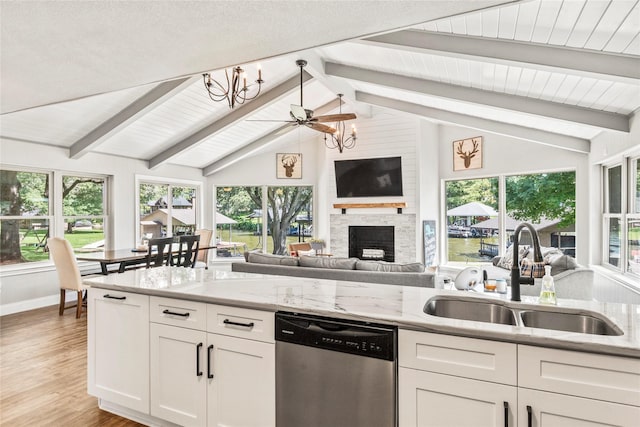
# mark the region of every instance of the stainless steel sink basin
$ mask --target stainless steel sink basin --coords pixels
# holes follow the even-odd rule
[[[517,320],[514,311],[509,308],[495,302],[473,299],[433,297],[426,304],[424,308],[424,313],[434,316],[476,321],[509,325],[517,325]]]
[[[589,334],[623,336],[623,331],[607,318],[598,313],[592,312],[578,311],[574,309],[558,307],[542,307],[538,309],[527,307],[513,306],[508,303],[487,299],[466,297],[436,296],[428,300],[424,307],[423,311],[429,315],[447,318],[526,327]]]
[[[549,329],[556,330],[589,334],[606,335],[623,335],[623,333],[617,326],[607,319],[599,316],[595,313],[591,314],[554,311],[525,310],[520,312],[520,317],[524,326],[535,328]]]

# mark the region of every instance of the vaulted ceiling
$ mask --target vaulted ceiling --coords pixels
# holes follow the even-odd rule
[[[1,2],[0,138],[4,141],[25,141],[67,148],[70,157],[80,159],[91,151],[146,160],[152,169],[168,162],[202,169],[207,176],[285,136],[294,127],[268,119],[288,119],[290,104],[300,104],[298,58],[309,61],[304,74],[304,107],[315,111],[315,115],[338,112],[337,93],[345,93],[345,110],[365,114],[372,109],[390,109],[437,122],[457,124],[588,153],[589,140],[603,131],[628,132],[630,119],[640,106],[640,5],[638,0],[536,0],[516,2],[494,1],[297,1],[263,2],[244,1],[70,2]],[[224,79],[224,68],[242,64],[252,81],[259,60],[265,82],[259,97],[231,110],[226,103],[210,101],[203,86],[202,73],[211,71],[215,77]]]

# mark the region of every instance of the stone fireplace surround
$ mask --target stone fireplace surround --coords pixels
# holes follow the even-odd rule
[[[416,214],[346,214],[330,214],[330,242],[331,252],[334,256],[341,257],[348,257],[349,245],[349,226],[394,226],[395,263],[412,263],[418,260],[416,253]]]

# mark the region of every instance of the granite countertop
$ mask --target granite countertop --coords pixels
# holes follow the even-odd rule
[[[131,270],[123,273],[85,278],[84,282],[93,287],[242,307],[273,311],[290,311],[397,325],[401,328],[564,349],[640,358],[640,305],[606,303],[578,300],[558,299],[558,307],[595,311],[611,319],[625,334],[619,336],[604,336],[453,319],[428,315],[422,311],[426,301],[435,295],[447,295],[508,300],[508,296],[494,293],[478,293],[405,286],[374,284],[233,272],[213,269],[194,269],[174,267]],[[522,297],[523,301],[516,304],[518,308],[540,308],[536,297]]]

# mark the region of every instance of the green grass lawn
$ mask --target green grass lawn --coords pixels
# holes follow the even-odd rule
[[[32,231],[25,236],[21,242],[21,253],[27,262],[41,261],[49,259],[49,254],[44,249],[39,242],[39,240],[44,240],[47,231],[42,229],[43,233],[38,232],[35,236]],[[65,233],[64,237],[70,242],[73,248],[80,248],[88,244],[96,242],[104,239],[104,234],[102,230],[77,230],[72,233]],[[21,230],[21,234],[26,232],[26,230]]]

